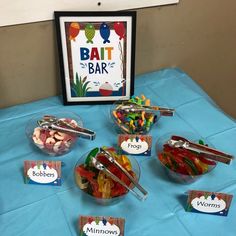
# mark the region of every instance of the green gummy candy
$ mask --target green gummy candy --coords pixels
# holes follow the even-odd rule
[[[100,149],[98,148],[93,148],[95,149],[91,150],[86,159],[85,162],[86,165],[89,165],[93,157],[94,159],[98,153]]]
[[[204,144],[203,140],[199,140],[199,144],[201,145],[205,145]]]

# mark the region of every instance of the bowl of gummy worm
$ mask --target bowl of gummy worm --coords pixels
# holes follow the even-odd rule
[[[185,148],[184,142],[181,142],[181,147],[178,145],[173,145],[173,143],[169,140],[162,144],[160,148],[157,149],[157,156],[159,160],[165,171],[170,178],[172,180],[176,182],[184,184],[188,184],[192,183],[196,181],[203,176],[211,172],[217,165],[217,161],[212,160],[208,158],[202,153],[194,151],[191,149]],[[207,146],[203,140],[199,140],[195,145],[203,146]],[[175,144],[178,144],[174,140]]]
[[[148,133],[157,122],[159,117],[158,112],[154,110],[150,110],[145,108],[144,106],[151,106],[151,102],[149,98],[148,100],[144,95],[140,96],[134,96],[130,99],[127,101],[118,101],[113,104],[111,108],[111,115],[112,119],[116,125],[116,128],[123,133],[132,134],[144,134]]]
[[[132,191],[133,185],[131,181],[127,177],[114,163],[110,162],[100,150],[103,150],[110,155],[137,181],[139,180],[140,176],[140,168],[138,163],[133,157],[129,157],[125,155],[119,155],[114,147],[102,147],[102,149],[98,148],[95,148],[81,157],[76,164],[74,169],[74,173],[75,181],[80,190],[85,194],[83,195],[91,199],[97,203],[104,205],[108,205],[116,203],[123,199],[127,194],[129,192],[128,188]],[[109,173],[116,176],[118,181],[111,177]],[[122,180],[123,184],[119,184]],[[127,187],[123,187],[124,183]],[[95,159],[96,163],[93,163]],[[98,167],[102,166],[102,168]]]

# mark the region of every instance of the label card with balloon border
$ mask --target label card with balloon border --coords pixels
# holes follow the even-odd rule
[[[192,190],[188,192],[188,197],[186,209],[187,212],[203,213],[208,214],[224,216],[227,216],[229,210],[233,195],[231,195],[223,193],[212,192],[202,191]]]
[[[63,98],[64,105],[102,103],[111,103],[118,100],[127,100],[134,94],[134,70],[136,15],[135,11],[124,11],[120,12],[55,12],[55,20],[59,54],[60,69],[61,75]]]
[[[133,135],[125,134],[121,134],[119,135],[118,136],[118,146],[121,153],[122,154],[132,155],[141,156],[151,156],[152,140],[152,136],[148,135]]]
[[[108,217],[100,216],[81,216],[80,215],[78,225],[79,223],[79,235],[84,236],[100,236],[109,235],[124,236],[124,229],[125,219],[123,218]]]
[[[26,184],[49,185],[60,186],[61,184],[61,161],[39,161],[27,160],[25,161],[24,162],[24,179]]]

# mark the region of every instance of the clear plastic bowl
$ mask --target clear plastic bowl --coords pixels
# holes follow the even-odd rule
[[[205,175],[209,173],[214,169],[216,165],[212,166],[209,166],[209,167],[208,171],[203,173],[204,174],[196,175],[186,175],[173,171],[169,168],[166,166],[160,161],[160,162],[165,170],[166,174],[175,182],[183,184],[190,184],[197,181],[198,180]]]
[[[155,125],[157,124],[160,117],[160,113],[161,112],[152,110],[152,111],[143,110],[143,112],[139,110],[140,111],[130,111],[130,112],[118,110],[121,103],[126,102],[123,100],[119,100],[112,104],[112,105],[110,109],[110,119],[112,122],[112,124],[115,124],[115,128],[117,133],[134,134],[148,134]]]
[[[83,125],[81,118],[77,115],[71,112],[47,112],[43,113],[38,113],[33,116],[28,122],[26,126],[25,132],[31,144],[44,153],[51,156],[57,156],[65,154],[69,152],[73,149],[74,145],[76,142],[78,137],[74,135],[64,133],[53,130],[47,130],[43,129],[38,125],[37,121],[43,119],[44,116],[54,116],[60,119],[66,120],[68,122],[72,125],[78,125],[82,127]]]
[[[85,164],[86,160],[87,157],[90,152],[88,152],[81,156],[81,157],[77,162],[74,168],[74,176],[77,187],[79,188],[86,198],[88,198],[92,201],[97,203],[101,205],[112,205],[117,203],[121,201],[126,197],[129,192],[130,191],[126,191],[123,195],[115,196],[117,197],[108,198],[96,197],[89,193],[88,190],[89,188],[87,184],[86,183],[86,178],[82,180],[81,179],[80,175],[76,171],[78,167]],[[134,157],[128,156],[126,155],[128,158],[132,167],[132,170],[135,174],[135,178],[138,182],[140,178],[140,167],[138,163]]]
[[[159,161],[164,169],[168,177],[175,182],[183,184],[190,184],[197,181],[198,180],[202,177],[208,174],[216,167],[217,163],[216,161],[215,164],[216,165],[207,165],[206,163],[208,170],[202,173],[203,174],[198,174],[192,175],[179,173],[177,170],[175,171],[171,169],[171,168],[161,161],[159,154],[163,152],[163,145],[170,139],[172,135],[177,135],[177,134],[170,134],[170,133],[163,136],[158,140],[157,139],[156,147],[156,151],[157,157]],[[181,136],[189,140],[197,143],[198,140],[203,140],[202,138],[197,135],[193,133],[187,132],[186,132],[182,134],[178,134],[179,135],[177,136]],[[213,146],[208,144],[210,143],[206,143],[210,146]]]

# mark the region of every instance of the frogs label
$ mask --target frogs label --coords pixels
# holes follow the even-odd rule
[[[126,135],[119,135],[118,140],[118,146],[120,147],[121,151],[123,154],[138,155],[149,156],[151,155],[152,137],[148,135],[130,135],[124,134]]]

